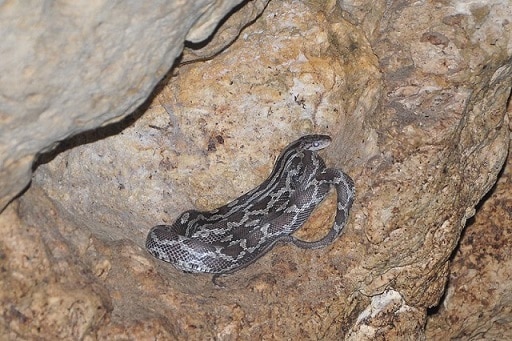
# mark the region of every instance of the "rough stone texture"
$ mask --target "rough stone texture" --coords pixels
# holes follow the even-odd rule
[[[176,58],[182,51],[184,40],[199,42],[207,38],[214,30],[221,19],[243,0],[221,1],[160,1],[148,3],[133,1],[26,1],[11,0],[0,3],[0,34],[3,38],[0,47],[0,107],[0,210],[29,183],[34,159],[39,152],[53,149],[57,142],[77,133],[115,121],[129,114],[145,100],[159,80],[166,74]]]
[[[219,53],[232,43],[239,35],[242,30],[250,23],[254,21],[263,11],[270,0],[251,0],[253,1],[242,2],[239,6],[234,9],[234,13],[230,14],[220,25],[216,31],[210,36],[208,40],[199,43],[186,45],[180,60],[180,64],[190,63],[195,61],[209,59]]]
[[[449,271],[449,261],[467,219],[482,196],[492,187],[506,156],[509,137],[508,119],[505,109],[512,83],[511,9],[505,3],[394,3],[298,1],[271,1],[261,16],[225,51],[206,62],[186,65],[176,70],[148,106],[124,122],[75,137],[41,160],[30,189],[2,215],[13,240],[2,240],[2,287],[9,288],[25,274],[25,284],[32,280],[13,259],[26,259],[30,250],[44,250],[31,255],[32,268],[48,270],[34,275],[34,286],[26,285],[25,294],[4,290],[1,319],[7,335],[58,337],[160,339],[294,339],[299,335],[306,339],[424,339],[428,308],[436,306],[443,295]],[[331,246],[320,250],[300,250],[291,246],[279,246],[250,267],[220,279],[226,288],[214,287],[208,275],[183,274],[167,264],[152,259],[143,249],[144,236],[152,225],[173,220],[186,208],[213,208],[255,186],[269,174],[274,157],[292,139],[309,132],[330,133],[335,139],[323,155],[329,165],[343,168],[356,180],[357,196],[345,234]],[[326,232],[333,213],[332,198],[316,211],[301,233],[312,240]],[[41,330],[29,319],[40,306],[40,292],[58,293],[54,310],[42,308],[38,320],[63,321],[58,327]],[[80,304],[80,319],[70,312],[71,301]],[[11,246],[18,244],[34,245],[23,252]],[[67,282],[76,284],[72,290],[61,290]]]
[[[408,306],[403,298],[399,293],[393,290],[388,290],[381,294],[373,296],[370,304],[360,314],[351,329],[347,334],[346,339],[355,341],[362,340],[375,340],[379,339],[392,340],[402,340],[406,339],[415,340],[420,340],[424,339],[423,324],[425,317],[425,310]]]
[[[1,317],[0,330],[1,340],[34,340],[42,337],[46,339],[79,340],[96,329],[98,323],[112,311],[111,299],[104,285],[98,284],[98,273],[93,274],[90,269],[78,260],[69,242],[61,237],[59,231],[39,224],[37,220],[33,221],[21,222],[17,214],[18,203],[13,203],[0,217],[0,286]],[[56,223],[63,227],[68,225],[56,215],[56,210],[51,210],[51,206],[48,202],[40,211],[29,206],[32,218],[48,222],[48,216],[54,217]]]
[[[435,340],[441,339],[506,340],[512,339],[512,258],[512,246],[512,160],[509,156],[509,160],[495,187],[480,207],[474,219],[469,223],[464,232],[450,268],[450,275],[443,303],[435,313],[428,319],[427,330],[428,339]]]

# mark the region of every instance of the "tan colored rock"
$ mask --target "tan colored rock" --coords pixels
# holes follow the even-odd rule
[[[77,136],[58,152],[45,155],[46,164],[39,165],[31,187],[19,200],[21,220],[11,226],[28,226],[37,236],[18,235],[8,245],[40,239],[47,252],[36,260],[62,276],[72,267],[71,281],[95,283],[99,288],[85,292],[88,302],[99,302],[99,313],[87,317],[78,329],[87,338],[238,339],[376,339],[423,339],[428,307],[436,306],[442,297],[449,272],[449,261],[466,221],[474,212],[474,207],[495,182],[507,153],[509,126],[505,109],[512,83],[510,10],[505,4],[422,3],[373,6],[369,3],[302,2],[291,1],[270,2],[261,16],[243,31],[230,47],[207,62],[189,64],[177,69],[146,110],[119,124]],[[172,221],[186,208],[206,209],[220,205],[258,184],[268,175],[276,155],[291,140],[310,132],[330,133],[335,139],[323,155],[328,165],[342,168],[356,180],[357,196],[345,234],[330,246],[319,250],[301,250],[288,245],[277,247],[252,265],[220,280],[226,288],[213,286],[210,275],[185,274],[150,257],[143,248],[145,236],[151,225]],[[316,211],[301,234],[313,239],[325,234],[334,210],[332,197]],[[24,307],[21,297],[6,292],[5,299],[16,312]],[[58,293],[58,285],[51,281],[37,289]],[[26,301],[34,305],[39,301],[27,295]],[[60,333],[48,329],[49,337]]]
[[[27,218],[27,222],[20,222],[18,203],[11,204],[0,217],[0,233],[2,237],[0,244],[0,293],[1,309],[0,338],[14,340],[54,339],[71,340],[82,339],[96,330],[99,323],[104,322],[112,310],[111,300],[105,288],[83,263],[67,241],[57,230],[52,230],[52,226],[45,225],[46,217],[51,217],[62,226],[66,226],[66,222],[56,216],[49,201],[39,207],[29,206],[30,215],[22,213],[27,207],[21,208],[21,215]]]
[[[207,38],[214,30],[219,22],[231,9],[239,4],[242,0],[220,1],[161,1],[148,4],[120,1],[102,1],[88,2],[62,1],[49,4],[39,1],[4,1],[0,7],[0,34],[3,38],[0,47],[0,95],[0,210],[29,183],[32,172],[32,164],[37,154],[52,149],[61,141],[75,134],[119,120],[132,112],[147,98],[154,87],[168,71],[182,50],[184,41],[199,42]]]
[[[509,156],[508,162],[496,185],[490,193],[464,231],[450,267],[450,274],[444,299],[438,310],[428,318],[427,331],[428,339],[464,339],[505,340],[512,339],[512,307],[511,303],[512,283],[512,256],[510,251],[512,247],[512,160]]]
[[[349,332],[347,333],[346,340],[352,340],[356,341],[367,340],[377,340],[381,339],[390,340],[425,340],[423,328],[425,316],[425,310],[408,306],[403,298],[397,291],[390,290],[378,295],[373,296],[371,303],[360,314]]]

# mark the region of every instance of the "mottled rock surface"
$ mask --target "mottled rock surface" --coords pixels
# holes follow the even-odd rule
[[[335,340],[416,339],[474,334],[474,329],[445,330],[454,308],[427,318],[443,297],[450,269],[450,260],[467,220],[475,213],[474,207],[494,184],[507,154],[510,133],[506,108],[512,83],[511,8],[502,3],[400,3],[292,1],[270,1],[264,11],[228,48],[207,61],[183,65],[172,72],[148,105],[123,122],[77,136],[41,158],[30,189],[4,212],[2,248],[2,288],[20,287],[24,290],[3,290],[1,324],[8,327],[1,334],[29,339],[34,337],[168,339],[291,339],[295,338]],[[210,275],[184,274],[150,257],[143,248],[145,236],[152,225],[172,222],[185,208],[209,209],[224,203],[260,183],[267,176],[280,149],[297,137],[311,132],[332,134],[334,141],[322,154],[328,165],[342,168],[356,180],[357,196],[345,234],[330,246],[319,250],[301,250],[288,245],[277,247],[248,268],[220,279],[225,288],[213,286]],[[332,197],[316,211],[300,234],[313,240],[326,233],[334,211]],[[493,325],[490,311],[473,325]],[[467,268],[463,266],[450,278],[462,278]],[[45,293],[52,293],[51,305],[44,302]],[[510,317],[504,309],[501,322]],[[244,27],[234,18],[235,27]],[[265,2],[251,3],[257,8]]]
[[[512,189],[512,160],[509,156],[509,160],[497,183],[466,228],[451,262],[449,279],[442,305],[428,318],[427,331],[428,339],[434,340],[443,339],[455,339],[508,340],[512,339]]]
[[[98,279],[102,271],[95,271],[79,260],[79,255],[74,248],[76,241],[72,244],[62,237],[59,230],[45,224],[53,217],[54,223],[70,231],[69,223],[56,216],[57,211],[52,208],[51,203],[47,202],[38,207],[31,206],[23,208],[30,210],[30,215],[20,214],[29,219],[25,222],[19,221],[18,210],[19,203],[15,202],[8,207],[0,217],[0,233],[2,237],[0,241],[0,292],[1,312],[0,335],[3,340],[22,340],[49,339],[78,340],[94,333],[100,323],[112,312],[111,295]],[[93,239],[84,239],[92,243]]]

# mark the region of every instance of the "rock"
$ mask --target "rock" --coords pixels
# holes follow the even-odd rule
[[[393,290],[388,290],[381,294],[373,296],[370,304],[360,314],[352,327],[347,334],[346,340],[355,340],[353,341],[366,340],[387,339],[400,340],[398,339],[421,340],[425,340],[424,336],[423,323],[425,316],[424,310],[408,306],[403,298],[399,293]]]
[[[478,212],[465,229],[453,257],[450,268],[450,274],[443,302],[429,318],[426,331],[427,339],[431,340],[440,339],[468,339],[501,340],[512,339],[512,325],[511,320],[512,312],[510,303],[512,288],[512,257],[510,253],[512,246],[512,163],[510,158],[497,183],[486,199],[479,207]]]
[[[203,40],[198,43],[192,43],[186,44],[182,56],[180,60],[180,64],[188,63],[201,60],[209,59],[219,53],[232,43],[239,35],[240,33],[248,24],[253,22],[262,12],[270,0],[254,0],[242,2],[239,6],[234,8],[232,13],[227,16],[207,40]]]
[[[119,1],[96,1],[93,6],[88,2],[61,2],[49,5],[39,1],[6,1],[0,8],[0,33],[4,38],[0,47],[0,55],[5,56],[0,63],[0,93],[2,97],[0,104],[0,212],[10,200],[28,184],[31,178],[33,161],[38,153],[51,150],[61,141],[75,134],[117,121],[131,113],[144,102],[157,83],[168,71],[176,58],[181,53],[185,39],[196,43],[206,39],[214,30],[221,19],[243,0],[221,1],[210,1],[185,2],[179,1],[163,1],[149,5]]]
[[[292,339],[299,335],[306,339],[392,339],[398,337],[424,339],[428,312],[441,301],[449,273],[449,261],[468,218],[474,214],[477,203],[494,184],[507,155],[509,130],[506,106],[511,90],[510,9],[504,4],[460,3],[450,6],[440,3],[395,4],[308,2],[290,1],[270,2],[260,17],[243,31],[229,47],[206,62],[189,63],[175,70],[148,105],[123,122],[76,136],[42,158],[31,187],[13,205],[20,205],[17,217],[9,207],[12,230],[29,229],[34,235],[18,234],[3,247],[40,239],[45,252],[36,254],[33,263],[42,264],[57,278],[71,268],[70,280],[90,284],[85,306],[99,306],[97,314],[85,314],[78,332],[62,334],[103,339],[124,338],[199,339]],[[319,250],[301,250],[289,245],[279,246],[245,269],[220,279],[225,288],[213,286],[210,275],[183,274],[168,264],[153,259],[143,248],[145,236],[152,224],[171,223],[184,209],[213,209],[259,184],[269,173],[276,155],[286,144],[301,135],[313,132],[333,135],[333,143],[322,155],[329,166],[342,168],[356,180],[357,196],[344,234],[330,246]],[[315,212],[300,234],[313,240],[326,233],[334,212],[332,197]],[[6,292],[4,301],[11,302],[0,316],[26,316],[28,299]],[[53,291],[59,283],[49,281],[32,290]],[[10,322],[13,334],[21,334],[24,329]],[[61,333],[48,329],[43,336],[51,338]],[[18,257],[14,248],[3,259]],[[11,276],[5,276],[5,288],[10,287]],[[77,302],[85,301],[74,292]]]
[[[68,225],[55,215],[56,211],[48,211],[52,204],[48,202],[38,207],[30,206],[30,219],[25,222],[19,221],[18,210],[19,203],[15,202],[8,207],[0,217],[0,232],[2,236],[0,243],[0,265],[1,269],[0,282],[2,308],[0,334],[3,339],[22,339],[26,340],[41,339],[82,339],[96,329],[98,324],[112,312],[111,298],[105,287],[84,263],[58,231],[39,223],[37,219],[41,218],[41,222],[46,222],[48,215],[57,220],[62,227]],[[21,212],[24,217],[29,217]]]

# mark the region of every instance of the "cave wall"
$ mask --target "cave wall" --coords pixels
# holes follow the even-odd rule
[[[9,338],[113,339],[117,338],[262,339],[268,338],[367,339],[464,337],[470,335],[505,335],[511,319],[507,305],[508,257],[495,251],[508,244],[505,226],[511,226],[506,196],[507,170],[481,210],[490,218],[476,216],[464,234],[465,223],[476,213],[475,207],[496,182],[507,156],[510,134],[507,107],[512,86],[511,8],[504,3],[402,3],[286,1],[208,2],[179,6],[176,2],[148,8],[139,5],[103,7],[39,7],[41,15],[69,20],[48,20],[45,36],[24,34],[20,28],[10,28],[17,43],[23,35],[33,45],[47,48],[36,54],[47,68],[29,68],[30,62],[3,66],[23,75],[26,86],[1,88],[4,100],[1,140],[3,206],[32,180],[31,185],[0,214],[0,250],[2,298],[1,334]],[[172,222],[184,209],[214,209],[257,185],[268,176],[276,156],[292,140],[309,132],[331,134],[333,142],[322,154],[328,165],[342,169],[355,179],[357,195],[345,233],[329,247],[304,251],[288,245],[278,246],[250,267],[222,278],[223,288],[213,285],[210,275],[185,274],[151,257],[144,249],[145,236],[152,225]],[[299,233],[302,238],[317,239],[327,231],[334,215],[334,196],[320,206]],[[471,235],[481,220],[493,225],[482,229],[484,248]],[[470,300],[464,292],[491,290],[489,296]],[[180,57],[182,64],[170,69],[187,39],[191,42]],[[5,16],[20,8],[4,6],[0,10]],[[26,51],[13,43],[2,51]],[[82,39],[70,40],[69,36],[79,31]],[[75,22],[90,23],[91,28],[78,27]],[[467,313],[473,307],[483,312],[478,315]],[[476,281],[479,289],[468,289]],[[236,5],[235,12],[222,19]]]

